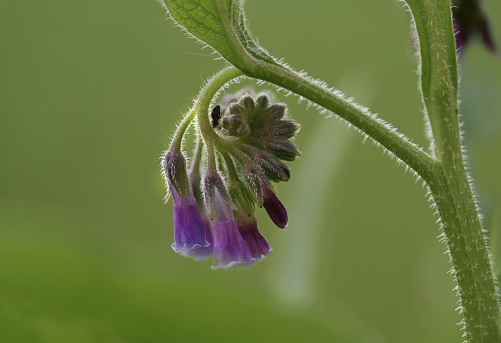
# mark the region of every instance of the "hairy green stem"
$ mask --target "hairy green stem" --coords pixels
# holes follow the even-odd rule
[[[273,65],[257,61],[259,68],[254,70],[251,76],[271,83],[291,91],[332,112],[344,119],[364,133],[375,141],[380,144],[414,170],[425,180],[429,179],[433,173],[435,164],[435,160],[432,158],[418,146],[410,142],[404,135],[397,132],[387,124],[370,113],[365,109],[341,97],[317,82],[298,74],[291,70],[282,66]]]
[[[419,40],[421,62],[420,67],[421,91],[431,131],[431,155],[426,152],[364,108],[357,105],[318,82],[299,74],[275,61],[255,44],[245,30],[240,1],[212,0],[213,6],[201,7],[203,14],[210,17],[210,21],[200,21],[198,17],[190,17],[190,12],[181,7],[182,1],[165,0],[174,18],[196,37],[209,43],[240,71],[233,68],[225,69],[207,84],[199,97],[196,108],[199,125],[208,148],[209,169],[215,169],[215,146],[221,151],[230,153],[238,160],[246,160],[243,156],[233,154],[229,143],[214,132],[207,114],[210,102],[217,91],[228,81],[243,74],[258,79],[266,81],[299,95],[339,116],[381,145],[418,174],[428,185],[436,204],[453,264],[454,276],[457,281],[466,338],[469,343],[488,343],[501,341],[500,326],[501,317],[491,260],[482,231],[481,224],[465,167],[461,143],[458,113],[458,77],[455,44],[449,0],[406,0],[412,12]],[[211,30],[212,35],[200,34]],[[192,2],[186,6],[191,8]]]
[[[192,120],[193,120],[197,113],[197,112],[194,106],[185,116],[181,122],[178,126],[174,135],[171,145],[172,147],[175,151],[180,152],[181,150],[182,143],[183,137],[186,131]]]
[[[198,136],[195,151],[190,170],[190,175],[192,178],[199,179],[200,177],[200,164],[202,159],[203,145],[203,141],[202,139],[200,130],[198,130]]]
[[[491,263],[464,163],[461,145],[457,103],[457,67],[449,1],[443,0],[409,1],[416,20],[416,26],[419,33],[422,58],[421,71],[422,93],[432,132],[434,143],[433,152],[436,158],[431,157],[414,144],[363,109],[339,96],[323,86],[285,67],[272,64],[256,59],[253,66],[244,70],[247,75],[269,82],[291,91],[333,112],[352,124],[391,152],[419,174],[429,186],[437,206],[454,267],[464,320],[464,328],[468,342],[500,342],[500,310]]]
[[[465,337],[469,343],[501,342],[500,325],[501,321],[499,300],[495,284],[495,276],[492,269],[492,262],[482,230],[481,224],[465,166],[461,143],[457,96],[458,90],[458,77],[455,46],[449,0],[407,0],[413,14],[420,45],[421,65],[421,90],[434,141],[433,149],[438,161],[440,173],[437,178],[428,184],[436,202],[454,268],[454,275],[457,282],[464,320]]]
[[[500,342],[499,324],[500,320],[498,299],[490,260],[473,196],[465,169],[460,141],[460,131],[456,107],[455,93],[450,76],[447,83],[441,77],[432,77],[432,82],[436,80],[445,83],[433,86],[430,107],[436,117],[430,117],[437,158],[433,158],[399,134],[389,128],[383,123],[355,105],[337,96],[320,85],[283,67],[257,62],[262,66],[249,75],[269,82],[291,91],[329,110],[343,118],[387,149],[420,175],[429,186],[436,203],[452,259],[464,318],[464,328],[468,342],[474,343]],[[449,68],[442,68],[437,71],[448,72]]]
[[[457,103],[457,66],[449,0],[408,1],[415,18],[420,41],[422,59],[421,68],[421,81],[423,97],[429,120],[433,138],[433,158],[402,135],[364,109],[344,99],[324,86],[285,67],[254,58],[251,66],[248,62],[250,55],[245,55],[246,67],[242,70],[246,75],[266,81],[291,91],[333,112],[352,124],[396,156],[423,178],[430,188],[438,209],[455,272],[464,320],[464,329],[468,342],[500,342],[500,311],[490,259],[465,167],[461,145]]]
[[[207,147],[208,171],[214,173],[217,171],[216,160],[214,147],[214,143],[225,144],[221,142],[223,139],[216,134],[213,129],[208,114],[210,103],[219,90],[224,87],[224,85],[230,81],[243,75],[241,71],[233,67],[229,67],[222,70],[210,79],[203,88],[200,93],[198,98],[197,98],[195,107],[197,112],[198,124],[206,145]]]
[[[425,180],[431,177],[435,164],[434,159],[403,135],[397,132],[387,124],[359,106],[343,98],[318,82],[299,74],[288,68],[276,63],[272,63],[255,57],[249,53],[238,38],[234,24],[232,27],[231,16],[236,16],[236,12],[226,13],[223,0],[215,0],[216,7],[227,38],[227,42],[234,55],[238,56],[238,63],[234,65],[248,76],[266,81],[293,92],[335,113],[379,143],[413,169]]]

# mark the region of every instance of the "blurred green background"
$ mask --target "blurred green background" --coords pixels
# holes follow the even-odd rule
[[[156,0],[24,1],[0,1],[0,342],[95,343],[204,342],[460,342],[459,321],[446,247],[438,241],[439,229],[420,182],[374,146],[334,117],[326,118],[304,104],[278,93],[277,99],[288,103],[291,116],[303,125],[296,141],[304,156],[292,164],[292,180],[278,186],[280,198],[289,210],[290,225],[283,231],[276,229],[262,210],[258,210],[259,225],[274,251],[267,259],[246,269],[211,271],[211,261],[197,262],[176,255],[170,247],[173,239],[172,206],[163,204],[164,190],[158,160],[176,126],[205,79],[224,65],[214,54],[187,38],[166,19],[165,11]],[[246,1],[250,30],[272,54],[341,90],[392,123],[419,144],[425,145],[423,118],[417,87],[416,64],[409,31],[409,16],[398,1],[296,1]],[[494,252],[501,246],[501,172],[501,62],[475,41],[466,51],[461,67],[464,128],[473,173]],[[486,0],[497,42],[501,42],[501,3]]]

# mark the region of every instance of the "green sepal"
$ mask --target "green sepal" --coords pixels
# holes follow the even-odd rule
[[[189,179],[186,166],[186,161],[182,153],[174,150],[175,149],[169,149],[166,153],[162,161],[162,164],[165,178],[167,182],[168,188],[168,193],[166,199],[168,198],[170,193],[174,190],[183,198],[190,195],[191,192]]]
[[[229,193],[231,198],[236,205],[237,211],[244,212],[248,218],[253,217],[254,209],[254,201],[255,201],[254,197],[244,184],[239,182],[234,184],[229,187]]]

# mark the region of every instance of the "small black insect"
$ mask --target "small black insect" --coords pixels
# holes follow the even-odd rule
[[[216,105],[212,111],[211,115],[212,119],[212,125],[214,129],[219,123],[219,121],[221,117],[220,105]]]

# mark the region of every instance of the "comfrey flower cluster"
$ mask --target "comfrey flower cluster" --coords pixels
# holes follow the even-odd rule
[[[287,211],[276,195],[271,182],[288,181],[290,177],[290,170],[282,161],[291,161],[300,156],[299,148],[289,140],[299,131],[299,125],[293,120],[284,118],[286,108],[285,104],[271,104],[267,94],[262,94],[253,99],[249,94],[237,95],[225,96],[221,105],[216,106],[211,113],[204,113],[201,120],[206,120],[211,125],[200,126],[204,140],[200,138],[188,172],[186,160],[180,149],[179,134],[175,137],[171,146],[163,158],[162,165],[168,188],[168,193],[172,194],[174,213],[174,237],[173,250],[196,259],[205,259],[213,254],[215,262],[214,268],[230,268],[238,265],[245,266],[259,260],[273,252],[267,241],[258,230],[256,218],[254,214],[255,206],[264,207],[273,222],[280,228],[285,228],[288,221]],[[202,161],[202,149],[207,148],[207,166]]]

